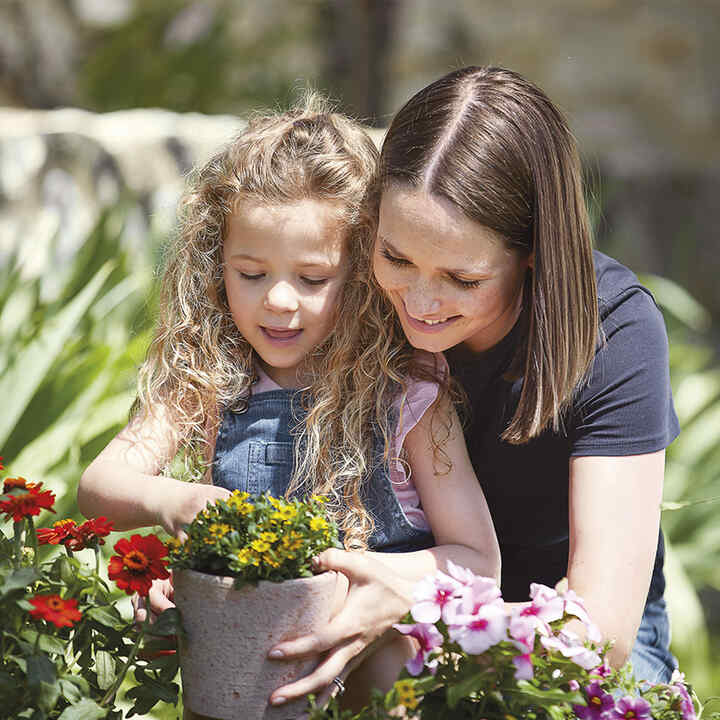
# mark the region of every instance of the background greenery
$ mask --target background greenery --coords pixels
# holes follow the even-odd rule
[[[285,103],[293,88],[309,82],[343,99],[343,107],[382,127],[398,102],[389,87],[390,70],[412,62],[408,57],[390,64],[390,52],[400,33],[404,2],[321,2],[277,3],[190,2],[186,0],[106,1],[95,6],[126,8],[112,21],[90,23],[68,9],[94,3],[46,2],[34,4],[2,0],[0,13],[34,63],[32,26],[45,14],[64,21],[77,39],[75,57],[53,82],[38,70],[7,62],[0,74],[0,101],[22,107],[43,108],[72,104],[101,112],[142,106],[211,113],[243,113],[252,107]],[[82,470],[124,423],[134,395],[135,373],[147,347],[155,303],[152,283],[162,240],[147,223],[130,244],[127,229],[138,209],[138,197],[127,195],[103,212],[73,258],[59,263],[52,247],[29,275],[20,260],[23,236],[0,239],[0,451],[13,472],[44,482],[59,495],[58,515],[78,518],[74,492]],[[598,245],[641,273],[664,311],[670,339],[672,384],[683,434],[669,447],[663,524],[668,540],[668,596],[673,622],[673,648],[702,698],[720,689],[720,524],[716,521],[720,491],[720,372],[718,323],[720,304],[717,284],[697,257],[718,258],[720,249],[711,219],[691,204],[705,192],[696,176],[653,176],[644,186],[661,190],[639,192],[637,178],[653,172],[654,165],[633,178],[605,172],[602,157],[587,162],[597,188],[595,207]],[[454,45],[438,47],[423,56],[425,77],[407,82],[419,86],[460,63],[501,61],[532,75],[532,60],[522,56],[488,57],[464,25],[444,30]],[[649,239],[637,240],[643,214],[656,216]],[[8,200],[0,194],[0,213]],[[668,219],[671,204],[677,213]]]

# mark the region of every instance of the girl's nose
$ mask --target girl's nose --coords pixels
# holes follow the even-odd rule
[[[264,303],[265,308],[273,312],[292,312],[297,310],[299,306],[296,292],[290,284],[284,281],[281,281],[273,285],[268,291],[265,296]]]

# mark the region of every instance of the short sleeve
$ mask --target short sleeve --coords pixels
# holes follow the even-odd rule
[[[648,291],[637,285],[626,289],[609,303],[601,303],[602,325],[605,337],[599,345],[587,382],[581,389],[574,405],[571,456],[588,456],[593,455],[618,456],[651,453],[667,447],[679,433],[679,424],[674,410],[670,385],[667,335],[662,315]]]
[[[419,422],[438,397],[439,387],[437,383],[427,380],[409,379],[405,393],[397,398],[393,407],[394,415],[398,420],[398,425],[392,441],[391,454],[389,461],[390,479],[393,490],[408,520],[414,527],[425,530],[431,529],[422,509],[419,496],[412,479],[412,473],[407,463],[403,458],[403,447],[406,436]],[[440,368],[440,372],[447,373],[447,364],[441,353],[430,357],[435,366]],[[429,363],[429,358],[421,361]]]

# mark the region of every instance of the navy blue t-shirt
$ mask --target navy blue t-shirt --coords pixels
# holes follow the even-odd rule
[[[502,590],[505,601],[528,600],[530,582],[540,582],[551,586],[567,574],[569,525],[568,514],[569,459],[573,456],[620,456],[650,453],[666,448],[680,432],[672,401],[669,376],[667,336],[662,316],[648,290],[641,286],[633,273],[613,259],[595,251],[594,255],[600,317],[605,339],[599,346],[589,374],[578,390],[561,432],[548,430],[524,445],[512,445],[499,439],[517,408],[523,379],[512,382],[502,378],[515,352],[519,325],[497,345],[481,355],[459,346],[445,352],[452,373],[466,391],[470,405],[470,417],[464,433],[472,463],[486,495],[502,551]],[[664,549],[661,532],[649,598],[660,597],[664,591],[663,565]]]

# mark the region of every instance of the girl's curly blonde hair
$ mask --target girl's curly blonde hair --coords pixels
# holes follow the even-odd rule
[[[228,217],[238,209],[238,201],[271,206],[311,199],[339,204],[351,271],[338,303],[336,324],[331,336],[314,352],[309,364],[311,381],[302,398],[308,417],[296,426],[295,469],[287,492],[316,493],[329,497],[329,511],[345,534],[346,548],[365,548],[374,524],[362,501],[362,487],[374,465],[374,425],[385,441],[385,463],[395,422],[390,409],[409,376],[434,375],[423,367],[415,367],[414,354],[390,305],[376,285],[370,267],[375,215],[371,190],[377,182],[378,152],[370,137],[353,121],[333,111],[325,99],[309,93],[299,105],[284,113],[254,115],[240,135],[189,177],[188,187],[180,203],[179,228],[166,254],[155,334],[139,376],[136,414],[153,414],[160,407],[178,447],[199,445],[208,465],[223,410],[248,397],[255,374],[255,351],[235,327],[226,296],[223,272],[223,239]]]

